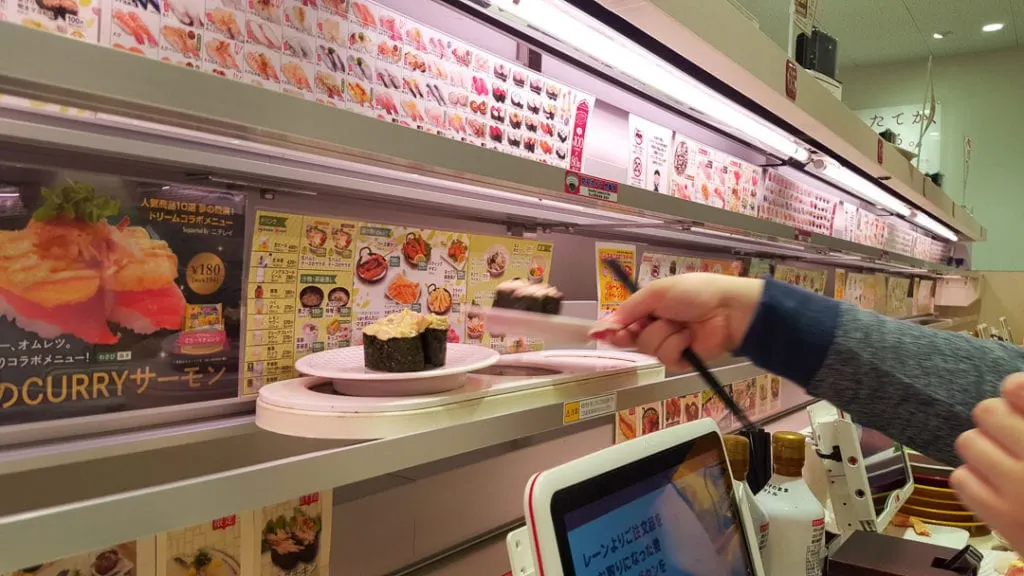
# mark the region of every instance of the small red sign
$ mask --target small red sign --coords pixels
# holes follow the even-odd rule
[[[223,530],[233,526],[237,524],[237,519],[235,515],[232,515],[217,519],[212,521],[212,530]]]
[[[877,163],[881,165],[884,163],[884,149],[885,141],[879,137],[877,141]]]
[[[564,180],[564,191],[569,194],[613,202],[618,202],[618,197],[619,185],[617,182],[591,176],[575,171],[570,170],[566,172]]]
[[[797,66],[795,62],[787,58],[785,73],[785,88],[787,97],[792,101],[796,101],[798,93],[798,77]]]
[[[300,497],[300,505],[307,506],[319,502],[320,497],[320,493],[311,493]]]
[[[577,107],[572,133],[572,137],[569,164],[569,170],[578,171],[582,169],[584,145],[588,119],[590,111],[590,106],[587,100],[582,100]]]

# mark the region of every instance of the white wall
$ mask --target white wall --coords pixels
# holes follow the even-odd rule
[[[1024,250],[1020,249],[1021,225],[1024,220],[1024,120],[1024,49],[936,59],[933,70],[937,97],[942,103],[941,170],[945,177],[943,189],[955,202],[965,204],[972,209],[975,216],[988,230],[988,240],[977,244],[973,251],[972,267],[981,270],[1024,270]],[[923,102],[926,86],[927,61],[920,61],[880,66],[842,69],[845,103],[853,110]],[[965,195],[963,180],[964,138],[973,137],[974,149]]]

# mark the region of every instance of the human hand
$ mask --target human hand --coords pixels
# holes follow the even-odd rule
[[[1024,498],[1024,373],[1015,373],[1003,380],[1001,397],[985,400],[977,405],[972,413],[976,428],[963,433],[957,440],[955,446],[964,463],[950,477],[950,483],[964,504],[991,527],[1002,535],[1016,551],[1024,551],[1024,518],[1016,507]]]
[[[764,285],[762,280],[742,278],[716,274],[690,273],[655,281],[631,297],[603,322],[624,328],[597,335],[603,341],[621,348],[635,348],[640,352],[655,356],[670,369],[682,370],[689,367],[681,358],[682,351],[689,346],[701,358],[710,361],[734,350],[741,344],[759,303]]]

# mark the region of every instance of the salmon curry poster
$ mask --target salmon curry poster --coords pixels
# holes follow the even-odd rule
[[[245,197],[239,194],[182,187],[107,181],[101,185],[68,179],[45,186],[19,186],[0,198],[0,425],[115,412],[234,397],[237,393],[242,268],[245,244]]]

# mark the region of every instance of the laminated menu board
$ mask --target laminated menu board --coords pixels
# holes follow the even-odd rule
[[[450,326],[448,337],[449,342],[458,343],[465,338],[467,271],[470,255],[470,240],[468,234],[379,224],[360,223],[356,240],[356,276],[353,298],[355,321],[353,329],[353,342],[359,345],[363,328],[393,313],[406,309],[425,314],[434,314],[448,317]]]
[[[772,263],[771,259],[753,258],[750,261],[747,272],[747,276],[753,278],[760,278],[766,275],[771,275]]]
[[[349,346],[352,340],[352,314],[355,243],[357,223],[340,219],[263,211],[257,211],[246,291],[247,312],[243,394],[255,393],[263,384],[293,377],[294,361],[309,353]]]
[[[847,273],[845,300],[863,309],[879,311],[884,311],[885,289],[885,276],[870,274]]]
[[[839,202],[837,198],[789,178],[775,170],[767,169],[758,212],[760,218],[788,225],[805,232],[811,232],[832,236],[837,225],[837,217]],[[848,205],[855,213],[857,207]],[[841,228],[847,226],[843,220]]]
[[[465,334],[467,343],[478,343],[503,353],[536,350],[543,348],[543,340],[538,338],[524,338],[513,335],[493,338],[487,330],[483,317],[472,312],[476,306],[487,308],[493,304],[496,287],[503,281],[519,278],[538,283],[548,282],[554,247],[551,243],[507,237],[480,235],[470,235],[470,244],[472,249],[468,266],[469,279],[467,300],[470,304]]]
[[[846,301],[847,270],[836,268],[835,271],[835,279],[833,293],[833,298],[840,301]]]
[[[0,22],[7,21],[38,30],[43,30],[63,36],[92,43],[98,42],[100,26],[95,0],[69,0],[65,2],[41,2],[22,0],[2,0],[0,4]]]
[[[616,417],[616,422],[614,438],[614,443],[616,444],[637,438],[639,427],[639,409],[635,407],[618,411]]]
[[[252,512],[242,514],[235,514],[188,527],[160,534],[156,537],[156,576],[242,576],[246,573],[251,573],[251,567],[247,566],[246,554],[251,555],[252,545],[247,540],[246,533],[251,534]]]
[[[656,280],[680,274],[699,271],[701,259],[650,252],[646,252],[642,255],[637,278],[638,286],[642,288]]]
[[[826,282],[828,275],[828,271],[824,269],[810,269],[792,266],[782,265],[777,265],[775,268],[774,277],[776,280],[814,292],[820,295],[824,295]]]
[[[765,374],[758,376],[755,380],[755,384],[757,389],[756,406],[755,410],[758,415],[765,415],[780,409],[781,407],[781,378],[772,374]]]
[[[743,271],[743,262],[740,260],[722,260],[702,259],[700,262],[700,272],[723,274],[734,276],[741,276]]]
[[[664,422],[663,415],[664,409],[662,401],[643,405],[638,408],[640,428],[639,433],[641,436],[657,432],[664,427]]]
[[[934,280],[915,279],[915,284],[913,300],[913,314],[930,314],[934,313]]]
[[[254,515],[258,541],[258,568],[250,573],[262,576],[328,576],[329,572],[331,534],[332,491],[326,491],[307,494],[285,502],[257,509]]]
[[[904,318],[911,315],[912,303],[910,293],[911,279],[902,277],[889,276],[886,285],[886,303],[885,314],[897,318]]]
[[[38,195],[25,189],[0,220],[0,423],[16,423],[163,406],[236,396],[237,380],[241,279],[245,237],[245,197],[237,194],[176,187],[146,186],[98,189],[82,182],[67,181]]]
[[[677,132],[674,137],[671,159],[671,169],[670,192],[672,196],[686,200],[696,201],[696,179],[698,168],[698,157],[697,150],[701,145],[695,141],[687,138]]]
[[[596,250],[596,270],[598,294],[598,319],[602,318],[614,312],[630,295],[627,289],[602,262],[610,259],[618,261],[629,276],[636,278],[636,245],[626,244],[598,242],[595,244]]]
[[[2,576],[155,576],[155,558],[153,538],[149,537],[113,545],[84,554],[80,554],[46,562],[36,566],[26,567],[18,571]]]
[[[581,158],[589,113],[594,107],[594,98],[512,62],[494,56],[476,47],[427,27],[398,12],[366,0],[353,0],[348,14],[344,66],[332,66],[333,55],[320,69],[334,81],[346,83],[348,106],[364,110],[383,120],[445,136],[471,144],[567,168]]]
[[[631,154],[628,164],[628,181],[630,185],[665,194],[671,193],[670,184],[671,155],[673,140],[673,131],[630,113],[629,118],[629,127]]]
[[[726,405],[714,391],[708,389],[701,392],[701,399],[702,417],[713,419],[717,424],[721,430],[729,430],[732,424],[732,417]],[[732,395],[732,384],[723,385],[724,394]]]

